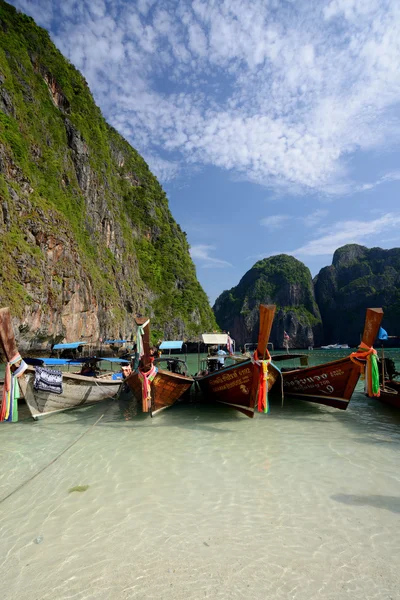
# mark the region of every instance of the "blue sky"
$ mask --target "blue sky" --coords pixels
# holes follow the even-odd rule
[[[49,31],[56,45],[84,75],[106,119],[140,151],[167,191],[173,215],[187,233],[199,279],[212,301],[225,289],[233,287],[257,259],[284,252],[298,257],[316,274],[321,267],[331,263],[333,251],[342,244],[353,243],[390,248],[400,244],[400,67],[400,1],[391,0],[218,0],[186,2],[143,0],[14,0],[10,3],[28,14]]]

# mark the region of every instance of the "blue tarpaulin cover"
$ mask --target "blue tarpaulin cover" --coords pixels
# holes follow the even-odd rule
[[[177,349],[182,349],[183,341],[164,341],[160,344],[159,348],[162,350]]]
[[[56,366],[75,365],[79,365],[93,361],[107,361],[112,363],[125,364],[129,364],[130,361],[125,359],[113,357],[108,358],[106,357],[86,357],[79,359],[64,359],[44,357],[37,358],[26,358],[25,361],[28,365],[34,365],[42,364],[48,366]]]
[[[88,343],[86,342],[71,342],[73,343],[57,344],[53,346],[53,350],[70,349],[75,349],[82,345],[84,345]]]
[[[103,357],[99,357],[95,360],[102,361],[108,361],[112,363],[127,364],[131,363],[130,362],[130,361],[125,359],[114,357],[109,358]]]
[[[387,340],[388,338],[388,333],[381,327],[380,327],[378,335],[378,339],[383,340]]]
[[[40,358],[36,359],[44,362],[42,363],[48,366],[60,366],[69,364],[71,362],[67,359],[49,358],[40,357]]]

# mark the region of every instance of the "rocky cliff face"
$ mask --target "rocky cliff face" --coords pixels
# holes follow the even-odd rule
[[[332,265],[322,269],[314,281],[316,298],[321,314],[324,326],[324,338],[326,343],[347,343],[352,346],[359,343],[364,324],[366,307],[382,307],[384,311],[384,318],[383,325],[390,335],[400,335],[400,248],[385,250],[378,248],[368,248],[354,244],[350,244],[340,248],[334,254]]]
[[[107,125],[93,99],[83,77],[56,49],[43,29],[36,26],[32,20],[0,0],[0,194],[1,198],[0,225],[2,264],[0,279],[0,306],[11,306],[18,331],[18,342],[21,347],[44,346],[63,339],[96,341],[100,337],[130,337],[135,312],[151,316],[153,338],[190,336],[215,327],[215,321],[206,296],[197,280],[186,237],[171,215],[165,193],[140,156],[117,132]]]
[[[290,335],[290,346],[298,348],[305,348],[319,344],[322,337],[322,326],[320,314],[315,301],[311,276],[309,269],[302,263],[291,256],[283,255],[278,255],[259,261],[246,273],[237,286],[228,291],[223,292],[215,302],[214,311],[218,324],[223,330],[230,331],[231,336],[235,339],[237,345],[257,341],[259,323],[258,308],[260,303],[277,305],[277,310],[271,334],[270,340],[277,348],[283,346],[284,330]]]

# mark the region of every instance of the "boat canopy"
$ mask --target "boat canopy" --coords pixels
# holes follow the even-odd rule
[[[86,357],[74,359],[66,359],[67,364],[75,365],[93,362],[94,361],[98,362],[105,361],[113,363],[123,364],[127,364],[131,361],[121,358],[115,357],[99,357],[93,356],[91,357]]]
[[[81,341],[79,342],[74,342],[70,343],[58,344],[54,345],[52,349],[55,350],[74,349],[78,348],[80,346],[87,344],[87,342]]]
[[[98,361],[107,361],[112,363],[125,364],[129,364],[130,362],[129,360],[115,357],[99,357],[95,359]]]
[[[208,345],[227,345],[228,341],[228,335],[224,333],[225,334],[202,334],[202,338],[204,343]]]
[[[87,357],[79,359],[64,359],[44,357],[32,358],[28,358],[30,357],[24,359],[27,364],[31,366],[41,366],[43,365],[50,366],[80,365],[94,361],[107,361],[112,363],[125,364],[129,364],[130,361],[125,359],[113,357]]]
[[[162,341],[162,342],[159,347],[160,350],[173,350],[177,349],[181,350],[183,345],[183,341]]]
[[[37,366],[38,364],[50,366],[61,366],[65,365],[70,364],[70,361],[67,359],[49,358],[40,357],[36,358],[26,358],[24,359],[27,364],[33,366]]]
[[[123,339],[115,339],[113,340],[104,340],[103,344],[122,344],[127,342],[127,340]]]

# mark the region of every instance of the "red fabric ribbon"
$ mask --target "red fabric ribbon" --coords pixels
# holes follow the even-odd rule
[[[265,359],[259,359],[259,354],[257,348],[254,353],[254,359],[256,363],[259,368],[259,382],[257,402],[258,411],[260,412],[269,413],[268,392],[268,364],[270,364],[272,359],[267,348],[266,351]],[[266,368],[262,365],[265,364]]]
[[[158,370],[153,363],[149,371],[145,372],[139,370],[138,373],[140,379],[142,383],[142,408],[143,412],[148,412],[151,407],[151,383],[154,379],[158,371]]]

